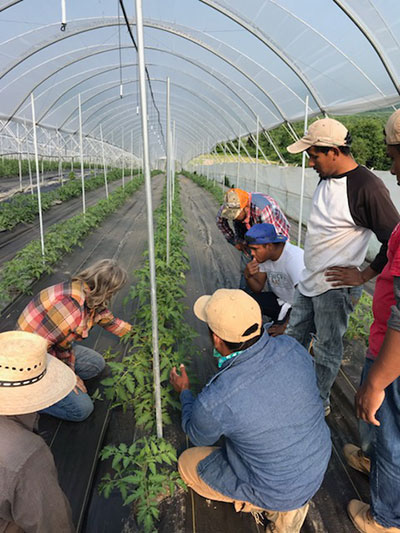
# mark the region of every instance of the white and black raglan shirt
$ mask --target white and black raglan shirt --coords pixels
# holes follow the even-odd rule
[[[333,288],[330,282],[326,282],[325,273],[328,268],[333,266],[352,267],[360,267],[364,261],[371,235],[374,233],[382,245],[378,253],[370,265],[377,273],[381,272],[387,261],[386,253],[388,240],[394,228],[400,219],[400,215],[390,199],[389,191],[381,180],[366,168],[358,165],[356,168],[342,175],[321,179],[314,193],[304,246],[304,259],[305,267],[298,287],[302,294],[310,297],[319,295]]]

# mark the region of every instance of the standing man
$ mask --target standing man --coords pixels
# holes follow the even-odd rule
[[[71,392],[76,382],[75,374],[67,365],[47,353],[47,341],[38,335],[20,331],[8,331],[0,334],[0,531],[14,533],[71,533],[75,531],[72,521],[70,506],[59,484],[53,457],[48,447],[40,436],[36,434],[38,418],[37,412],[60,400]]]
[[[374,322],[371,327],[368,348],[361,380],[361,386],[356,395],[356,409],[360,422],[361,450],[352,444],[345,445],[344,453],[350,466],[365,473],[370,473],[371,506],[357,500],[352,500],[348,506],[348,513],[356,528],[363,533],[400,533],[400,224],[396,225],[388,244],[388,262],[376,282],[373,303]],[[392,160],[391,173],[397,177],[397,182],[400,187],[400,109],[391,115],[385,127],[385,137],[388,155]]]
[[[205,498],[233,503],[237,512],[263,512],[270,523],[265,532],[286,533],[299,533],[306,516],[309,501],[321,485],[331,452],[330,432],[324,420],[322,403],[319,396],[311,357],[304,348],[288,336],[271,337],[262,328],[261,308],[250,295],[239,289],[219,289],[213,294],[200,297],[194,305],[194,313],[201,320],[207,323],[218,360],[219,370],[195,399],[191,391],[185,368],[181,365],[179,376],[173,367],[170,377],[171,384],[180,395],[182,406],[182,428],[196,447],[187,449],[179,458],[178,466],[181,477],[192,489]],[[226,438],[221,446],[213,446],[222,436]]]
[[[268,333],[274,336],[283,334],[287,325],[294,300],[295,290],[304,268],[303,251],[300,247],[290,244],[286,236],[277,234],[272,224],[263,223],[254,225],[246,232],[245,237],[253,258],[246,266],[244,274],[248,287],[252,291],[250,295],[259,303],[263,314],[269,317],[275,323],[269,328]],[[266,283],[269,291],[263,292]]]
[[[251,228],[254,224],[269,223],[274,225],[277,234],[289,237],[289,233],[290,225],[276,201],[271,197],[265,194],[257,193],[249,193],[241,189],[234,188],[227,191],[225,195],[224,203],[220,208],[217,215],[216,220],[217,225],[228,242],[242,252],[240,269],[241,273],[240,288],[245,290],[246,284],[243,273],[247,263],[251,260],[251,255],[248,250],[244,236],[247,230]],[[233,222],[234,229],[230,228],[229,220]]]
[[[309,346],[311,333],[316,333],[313,347],[317,380],[326,415],[330,413],[330,391],[340,367],[343,350],[342,339],[348,325],[348,318],[361,294],[361,285],[382,271],[387,261],[386,253],[388,238],[399,220],[399,215],[390,198],[388,190],[380,179],[367,169],[357,164],[350,153],[351,137],[346,127],[334,119],[326,118],[313,123],[304,137],[287,148],[290,153],[298,153],[306,150],[309,156],[309,165],[318,173],[320,180],[313,197],[305,241],[304,252],[305,269],[299,284],[287,332],[305,346]],[[363,270],[359,270],[364,260],[372,232],[382,244],[379,252],[369,266]]]

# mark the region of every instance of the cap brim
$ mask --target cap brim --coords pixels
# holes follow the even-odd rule
[[[207,322],[207,316],[205,310],[206,307],[211,297],[211,295],[204,295],[200,297],[199,297],[194,304],[193,309],[195,316],[204,322]]]
[[[307,142],[302,139],[300,139],[300,140],[288,146],[287,149],[288,152],[294,154],[302,152],[306,150],[312,146],[309,142]]]
[[[0,415],[19,415],[31,413],[44,409],[64,398],[72,391],[76,384],[76,375],[67,365],[51,355],[47,354],[47,362],[46,373],[40,381],[32,384],[13,388],[9,387],[0,387]]]
[[[230,220],[235,220],[242,210],[242,208],[234,208],[224,207],[221,212],[221,216]]]

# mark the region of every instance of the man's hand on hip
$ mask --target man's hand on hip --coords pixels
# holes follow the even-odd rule
[[[362,285],[365,281],[363,277],[362,272],[356,267],[331,267],[325,272],[326,280],[332,284],[332,287],[347,286],[358,286]]]
[[[181,363],[180,368],[181,376],[177,372],[176,367],[173,367],[170,373],[170,382],[175,391],[179,393],[186,389],[190,389],[190,383],[185,368]]]

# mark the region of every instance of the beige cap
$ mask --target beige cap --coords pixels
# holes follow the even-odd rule
[[[212,295],[205,295],[198,298],[194,305],[194,314],[201,320],[207,323],[210,329],[224,341],[236,343],[245,342],[261,334],[262,319],[261,310],[259,304],[248,294],[242,290],[238,289],[219,289]],[[256,323],[258,327],[255,331],[246,336],[242,335]]]
[[[47,340],[35,334],[22,331],[8,331],[0,334],[0,415],[16,415],[32,413],[50,406],[68,395],[76,385],[76,377],[74,373],[67,365],[51,355],[47,354]]]
[[[249,199],[249,193],[241,189],[233,188],[225,193],[224,201],[224,205],[221,212],[221,216],[230,220],[235,220],[239,215],[243,209],[243,208],[247,206]]]
[[[316,121],[310,125],[307,133],[303,138],[287,147],[288,153],[299,153],[306,150],[312,146],[321,146],[328,147],[347,146],[349,133],[346,127],[337,120],[329,118],[325,118]]]
[[[387,145],[400,145],[400,109],[396,110],[389,118],[385,126],[385,140]]]

